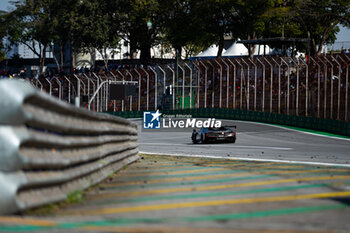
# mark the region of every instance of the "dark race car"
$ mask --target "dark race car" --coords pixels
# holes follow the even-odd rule
[[[233,127],[227,126],[223,126],[218,128],[212,127],[214,128],[210,127],[209,128],[203,127],[198,131],[197,132],[194,128],[191,139],[194,144],[201,143],[224,141],[235,143],[236,139],[236,132],[230,128],[236,128],[236,126],[231,126]]]

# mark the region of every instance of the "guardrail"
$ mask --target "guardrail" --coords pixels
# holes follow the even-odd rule
[[[1,80],[0,85],[0,201],[0,214],[13,213],[66,199],[67,195],[75,191],[84,189],[103,180],[111,174],[126,165],[138,159],[137,126],[128,120],[106,114],[101,114],[72,106],[47,95],[36,90],[28,83],[14,80]]]

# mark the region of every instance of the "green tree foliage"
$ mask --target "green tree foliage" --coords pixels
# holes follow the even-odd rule
[[[152,46],[158,44],[160,39],[159,26],[159,10],[160,12],[158,1],[154,0],[121,0],[117,2],[117,7],[115,13],[119,15],[121,21],[120,26],[120,34],[129,42],[130,46],[130,57],[134,58],[136,54],[136,50],[140,50],[141,52],[140,58],[142,62],[147,63],[151,56],[150,50]]]
[[[5,54],[5,48],[3,42],[3,37],[4,39],[7,35],[6,34],[6,26],[4,22],[5,22],[5,12],[1,11],[0,12],[0,62],[6,59]]]
[[[199,23],[202,24],[202,28],[204,35],[201,35],[205,42],[215,43],[219,47],[217,56],[220,57],[224,48],[224,39],[225,35],[231,34],[231,27],[233,18],[236,13],[234,7],[234,3],[237,1],[227,0],[214,0],[204,1],[196,5],[197,12],[195,12],[197,18],[202,20],[198,20]]]
[[[338,25],[341,24],[345,26],[350,26],[350,0],[295,0],[295,6],[294,10],[295,18],[298,22],[300,24],[300,28],[303,32],[303,37],[309,37],[311,41],[311,54],[321,54],[322,47],[326,42],[329,43],[334,42],[336,38],[336,34],[339,30]]]
[[[319,55],[322,45],[335,40],[339,24],[350,27],[350,0],[344,0],[181,0],[39,0],[22,0],[14,3],[15,10],[1,17],[7,28],[0,28],[0,37],[3,30],[10,35],[12,43],[25,43],[40,59],[41,68],[45,61],[45,52],[47,48],[53,49],[53,44],[59,47],[60,61],[56,60],[58,68],[63,67],[64,48],[67,44],[71,45],[75,53],[83,51],[88,52],[97,50],[102,56],[107,67],[108,61],[107,50],[116,49],[121,37],[128,41],[130,50],[129,57],[134,59],[137,50],[141,50],[141,60],[146,63],[151,55],[150,51],[151,47],[160,43],[171,46],[179,52],[184,48],[187,54],[199,51],[214,43],[219,45],[218,57],[223,49],[224,37],[229,35],[234,39],[256,39],[264,37],[293,37],[310,38],[311,44],[311,52]],[[256,47],[248,48],[252,57]],[[39,50],[34,46],[35,42],[39,43]]]
[[[232,34],[234,38],[249,39],[247,40],[256,39],[262,37],[267,27],[266,22],[268,22],[270,17],[267,13],[273,6],[273,0],[237,0],[234,4],[234,10],[232,19],[231,30]],[[248,47],[250,57],[252,57],[254,54],[256,46]]]
[[[81,0],[76,8],[75,19],[71,24],[72,32],[72,37],[70,40],[73,44],[74,48],[80,48],[87,52],[94,48],[100,53],[103,58],[106,68],[109,60],[107,51],[116,48],[119,41],[119,36],[117,33],[117,29],[119,25],[119,17],[113,10],[115,6],[114,1],[106,0],[107,1],[91,0]]]
[[[269,38],[276,37],[299,37],[303,34],[295,18],[295,14],[294,10],[295,4],[294,0],[274,0],[271,7],[267,10],[265,14],[267,21],[265,24],[265,29],[262,36]]]
[[[13,44],[19,43],[23,43],[35,54],[39,57],[40,63],[40,75],[43,71],[43,68],[45,64],[46,54],[46,50],[49,46],[51,42],[51,37],[53,28],[49,27],[50,23],[50,10],[47,0],[27,0],[23,1],[19,1],[15,2],[16,9],[8,14],[6,16],[6,25],[8,34]]]

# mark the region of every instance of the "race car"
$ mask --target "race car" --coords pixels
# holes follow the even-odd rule
[[[194,129],[191,137],[193,144],[202,143],[215,142],[222,141],[226,141],[230,142],[235,143],[236,139],[236,132],[230,128],[236,128],[236,126],[223,126],[218,128],[212,127],[208,127],[210,128],[202,127],[198,132]]]

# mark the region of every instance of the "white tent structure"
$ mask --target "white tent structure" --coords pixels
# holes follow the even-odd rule
[[[256,49],[255,50],[254,55],[262,55],[266,54],[267,55],[271,54],[272,50],[268,45],[265,45],[265,54],[264,51],[264,45],[260,45],[260,49],[259,50],[259,45],[256,45]]]
[[[247,56],[249,54],[248,51],[248,50],[243,44],[234,42],[226,51],[222,56],[224,57],[237,56]]]
[[[204,51],[199,54],[196,56],[194,57],[216,57],[219,49],[220,48],[216,45],[212,45]],[[225,51],[226,50],[223,50],[223,54]]]

